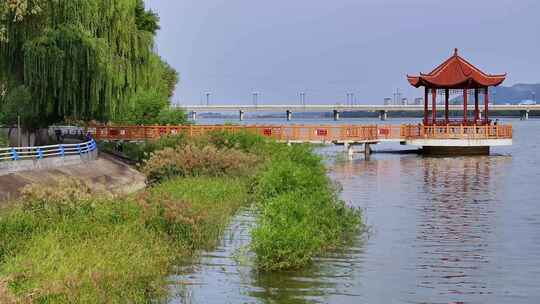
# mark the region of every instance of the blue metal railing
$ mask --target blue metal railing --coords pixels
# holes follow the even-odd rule
[[[74,155],[84,155],[97,150],[97,144],[92,138],[91,140],[83,143],[75,144],[65,144],[44,146],[32,147],[16,147],[0,148],[0,162],[5,161],[13,161],[37,159],[41,159],[55,157],[62,157]]]

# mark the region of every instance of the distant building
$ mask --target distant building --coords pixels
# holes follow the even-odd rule
[[[408,99],[406,98],[402,98],[401,101],[401,105],[408,105]]]
[[[414,100],[414,105],[419,105],[423,104],[424,100],[424,98],[420,97],[416,98]]]
[[[392,98],[384,98],[384,105],[388,105],[392,104]]]

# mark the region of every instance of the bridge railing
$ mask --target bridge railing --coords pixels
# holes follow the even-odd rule
[[[30,147],[18,147],[0,148],[0,162],[5,161],[34,160],[55,157],[61,157],[73,155],[82,155],[97,150],[96,142],[92,138],[92,140],[78,144],[66,144],[42,146]]]
[[[203,135],[215,131],[225,131],[233,133],[245,131],[283,141],[313,141],[358,140],[375,140],[379,137],[377,125],[277,125],[262,125],[240,126],[218,125],[192,125],[188,126],[119,126],[115,127],[103,126],[92,126],[87,129],[97,140],[150,140],[159,138],[168,135],[172,135],[183,134],[190,137]]]
[[[247,126],[221,125],[192,125],[188,126],[118,126],[114,127],[104,126],[94,126],[87,129],[98,140],[126,140],[130,141],[155,139],[168,135],[183,134],[190,137],[199,136],[215,131],[225,131],[233,133],[245,131],[282,141],[321,142],[344,141],[378,141],[391,140],[395,141],[420,138],[439,139],[485,139],[512,138],[512,125],[456,126],[391,125],[251,125]]]

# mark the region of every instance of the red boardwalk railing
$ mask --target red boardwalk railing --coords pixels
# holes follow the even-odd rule
[[[192,125],[188,126],[92,126],[87,129],[96,140],[124,140],[128,141],[149,140],[154,140],[164,136],[182,134],[190,137],[201,136],[210,132],[220,131],[231,132],[249,132],[281,141],[302,142],[334,142],[399,141],[411,139],[503,139],[512,138],[512,126],[508,125],[457,126],[450,125],[444,126],[402,125],[263,125],[241,126],[215,125]]]

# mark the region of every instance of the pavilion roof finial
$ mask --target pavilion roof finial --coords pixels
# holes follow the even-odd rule
[[[455,48],[454,51],[454,56],[458,56],[458,48]]]

